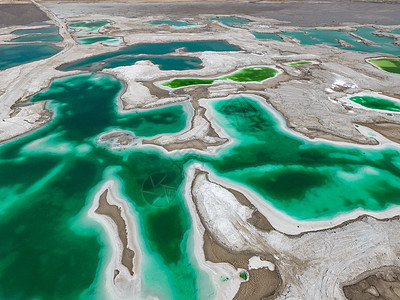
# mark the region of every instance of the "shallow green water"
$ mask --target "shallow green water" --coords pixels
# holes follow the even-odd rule
[[[113,43],[120,41],[121,40],[117,37],[101,36],[93,36],[95,37],[79,38],[76,40],[81,44],[92,44],[100,42]]]
[[[210,79],[200,79],[188,78],[176,79],[162,83],[162,85],[172,88],[176,88],[191,85],[207,84],[211,84],[218,80],[224,80],[228,79],[237,82],[246,82],[255,81],[259,82],[275,76],[278,74],[279,70],[269,67],[263,67],[257,66],[259,67],[251,67],[242,69],[232,74],[226,76]]]
[[[393,101],[389,99],[385,98],[381,98],[372,96],[365,95],[363,96],[357,96],[351,97],[348,99],[368,108],[375,109],[386,110],[391,111],[400,112],[400,101]]]
[[[87,28],[86,32],[90,32],[98,29],[106,25],[111,23],[110,21],[106,20],[100,20],[98,21],[75,21],[68,24],[69,27],[76,28]]]
[[[398,154],[398,149],[362,149],[346,147],[335,147],[329,144],[308,142],[282,132],[276,118],[258,103],[250,99],[237,97],[229,100],[212,102],[218,122],[229,134],[239,140],[238,145],[230,149],[224,150],[212,164],[216,171],[222,176],[249,186],[267,199],[277,208],[296,218],[303,219],[316,219],[335,215],[339,212],[350,211],[360,207],[373,210],[380,210],[385,208],[391,203],[400,204],[400,198],[400,158]]]
[[[61,36],[58,34],[34,34],[30,35],[25,35],[14,39],[10,42],[59,42],[63,40]]]
[[[238,25],[245,24],[252,22],[252,21],[247,19],[235,17],[215,17],[210,19],[211,20],[216,20],[227,26],[232,27],[237,27]]]
[[[149,24],[154,25],[168,25],[176,27],[182,27],[198,25],[195,23],[190,23],[186,21],[172,20],[158,20],[154,21],[148,22]]]
[[[400,29],[396,29],[392,31],[393,32],[391,33],[400,34]]]
[[[50,57],[63,50],[59,47],[55,46],[51,44],[43,43],[39,44],[29,43],[27,44],[14,44],[0,45],[0,70],[10,68],[22,64]]]
[[[119,177],[124,186],[123,195],[127,195],[140,214],[141,223],[148,239],[145,245],[156,259],[156,264],[153,268],[168,275],[169,283],[159,283],[168,287],[173,299],[187,299],[196,294],[196,275],[192,265],[185,253],[185,244],[181,244],[190,223],[184,211],[182,201],[175,197],[171,201],[153,205],[168,187],[175,195],[183,176],[180,164],[174,165],[156,152],[134,151],[128,155],[114,154],[93,142],[97,136],[108,129],[119,128],[132,130],[137,136],[151,136],[161,133],[181,131],[186,125],[186,115],[181,104],[150,111],[119,115],[115,109],[115,99],[122,87],[118,81],[107,75],[83,75],[53,81],[48,90],[33,96],[32,102],[50,100],[48,107],[56,112],[55,118],[49,125],[27,136],[6,144],[0,148],[0,178],[2,194],[8,196],[0,203],[0,232],[3,242],[0,246],[0,299],[78,299],[83,292],[82,299],[101,299],[102,284],[96,282],[96,274],[104,264],[105,251],[111,248],[103,249],[98,231],[93,223],[79,221],[78,213],[85,205],[87,197],[92,195],[91,191],[100,181],[109,167],[124,167],[114,175]],[[162,178],[163,186],[153,185],[158,178]],[[156,272],[151,275],[158,279],[163,274]]]
[[[45,34],[58,33],[58,27],[50,26],[52,27],[44,27],[40,28],[26,29],[15,30],[11,33],[16,35],[35,34]]]
[[[383,70],[391,73],[395,73],[400,74],[400,59],[392,58],[380,58],[376,59],[369,59],[368,61],[372,63]]]
[[[120,179],[119,194],[126,198],[136,213],[142,235],[138,240],[144,253],[142,282],[145,292],[166,299],[204,299],[213,292],[208,279],[198,268],[187,245],[187,235],[191,225],[181,194],[185,166],[192,161],[204,162],[221,176],[249,186],[281,210],[299,219],[317,219],[331,216],[360,207],[376,210],[384,209],[391,203],[399,204],[400,160],[397,149],[342,148],[322,143],[312,143],[290,135],[283,131],[276,116],[255,100],[243,97],[211,102],[211,112],[227,133],[236,139],[237,143],[220,151],[217,157],[189,154],[162,154],[153,148],[135,148],[125,151],[111,151],[97,144],[95,140],[102,132],[115,128],[131,130],[139,137],[178,132],[187,124],[186,112],[191,110],[185,104],[120,115],[115,108],[115,99],[124,86],[109,75],[86,74],[53,81],[49,89],[34,96],[32,102],[50,100],[47,107],[56,112],[53,121],[43,128],[18,139],[4,144],[0,148],[0,190],[3,197],[0,201],[0,235],[4,242],[0,244],[0,299],[108,299],[103,294],[103,283],[98,279],[105,265],[111,248],[102,242],[105,233],[94,223],[86,219],[84,214],[99,183],[112,177]]]
[[[288,63],[288,65],[294,66],[299,65],[312,64],[312,62],[308,61],[300,61],[296,62]]]
[[[295,38],[300,41],[300,44],[305,45],[311,45],[324,44],[346,50],[360,51],[374,53],[374,52],[391,54],[396,55],[400,55],[400,48],[392,44],[395,39],[379,36],[373,34],[376,30],[370,27],[359,27],[354,33],[375,43],[375,45],[366,45],[357,41],[357,38],[352,37],[346,31],[324,30],[310,29],[293,32],[283,32],[276,34],[252,32],[257,39],[270,39],[281,40],[278,35],[279,34]],[[351,45],[351,47],[347,48],[340,46],[337,42],[338,39],[343,40]]]
[[[110,52],[77,61],[69,64],[63,65],[58,69],[63,70],[70,70],[74,69],[89,70],[95,69],[100,70],[106,68],[113,68],[119,66],[126,66],[142,60],[150,60],[155,64],[159,65],[162,70],[184,70],[188,69],[201,68],[201,60],[197,58],[183,56],[179,57],[158,56],[171,53],[181,48],[185,48],[186,52],[219,51],[239,51],[239,48],[224,41],[214,40],[206,40],[204,41],[174,42],[168,43],[138,44],[126,47],[114,52]],[[147,55],[145,56],[137,56],[139,55]]]

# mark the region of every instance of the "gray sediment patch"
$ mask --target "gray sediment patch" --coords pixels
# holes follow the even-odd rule
[[[50,21],[46,14],[36,6],[28,2],[29,3],[15,4],[0,4],[0,28],[3,27],[17,25],[28,25],[33,23],[37,24],[46,21]]]

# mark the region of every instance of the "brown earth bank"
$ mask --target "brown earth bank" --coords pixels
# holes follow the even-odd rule
[[[26,25],[34,23],[40,23],[45,21],[49,21],[49,19],[45,13],[33,4],[29,3],[21,3],[22,1],[17,4],[5,4],[0,2],[0,27],[4,27],[16,25]]]
[[[400,269],[396,267],[385,267],[369,272],[368,272],[358,281],[353,284],[344,286],[343,290],[347,299],[354,300],[374,300],[378,299],[383,300],[395,300],[400,299]]]
[[[118,232],[118,236],[122,244],[123,248],[122,253],[121,264],[125,266],[128,270],[132,276],[134,271],[133,272],[134,267],[133,264],[133,260],[135,253],[132,249],[129,248],[128,243],[127,235],[128,235],[126,228],[126,224],[121,214],[121,208],[115,205],[111,205],[107,200],[109,190],[107,189],[100,195],[98,207],[95,212],[100,215],[104,215],[112,219],[112,221],[116,224]],[[114,270],[119,271],[120,270]]]
[[[365,126],[381,134],[390,140],[400,144],[400,125],[391,123],[360,123],[360,125]]]

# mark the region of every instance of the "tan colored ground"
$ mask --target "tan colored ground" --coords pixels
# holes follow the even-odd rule
[[[360,280],[352,284],[344,286],[343,289],[347,299],[354,300],[396,300],[400,299],[400,269],[396,267],[392,267],[384,267],[377,270],[372,271],[362,275]]]
[[[126,267],[132,276],[134,271],[133,260],[135,253],[133,250],[128,247],[128,234],[126,228],[125,220],[122,217],[121,212],[121,208],[115,205],[111,205],[107,200],[107,196],[109,191],[107,188],[100,197],[98,207],[95,211],[97,214],[104,215],[112,219],[117,227],[118,232],[118,236],[122,244],[122,251],[121,264]],[[118,274],[120,270],[113,271]]]

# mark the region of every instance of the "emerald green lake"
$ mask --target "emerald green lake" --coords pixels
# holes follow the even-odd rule
[[[269,67],[257,66],[242,69],[232,74],[226,76],[210,79],[202,79],[188,78],[176,79],[162,83],[162,85],[172,88],[176,88],[191,85],[207,84],[211,84],[218,80],[226,80],[228,79],[237,82],[246,82],[255,81],[260,82],[269,78],[276,76],[279,72],[277,69]]]
[[[105,242],[105,232],[98,224],[86,218],[85,213],[99,184],[110,178],[118,179],[118,193],[126,199],[136,214],[141,234],[140,245],[144,256],[142,280],[145,292],[166,299],[203,299],[214,294],[208,279],[194,261],[187,239],[191,224],[182,196],[182,185],[186,166],[195,161],[204,163],[220,176],[248,186],[279,209],[298,219],[322,219],[359,208],[381,210],[400,202],[400,160],[397,148],[374,148],[340,147],[330,143],[315,143],[291,134],[282,128],[283,121],[269,108],[252,98],[239,96],[230,99],[210,101],[211,111],[217,122],[237,142],[220,150],[217,156],[183,153],[164,153],[153,147],[137,147],[124,151],[112,151],[96,143],[96,139],[102,132],[116,128],[133,131],[137,137],[180,132],[188,124],[190,108],[186,103],[157,109],[119,114],[115,102],[124,86],[112,76],[97,74],[87,74],[54,80],[49,88],[32,97],[31,102],[48,101],[47,107],[55,112],[54,119],[46,126],[25,136],[2,144],[0,148],[0,189],[3,197],[0,203],[0,269],[0,299],[107,299],[100,278],[112,248]]]
[[[396,101],[385,98],[381,98],[372,96],[365,95],[363,96],[354,96],[349,98],[350,100],[359,104],[365,107],[373,109],[387,110],[390,111],[400,112],[400,101]]]
[[[162,70],[183,70],[201,68],[201,60],[197,58],[182,56],[164,56],[184,47],[187,52],[191,52],[214,51],[218,52],[231,51],[241,51],[238,47],[232,45],[224,41],[216,40],[206,40],[204,41],[172,42],[168,43],[158,43],[138,44],[122,48],[120,50],[99,55],[84,59],[68,64],[63,65],[58,69],[63,70],[71,70],[75,69],[86,70],[100,70],[106,68],[114,68],[114,67],[131,65],[138,61],[145,60],[150,60],[155,64],[159,65]]]
[[[186,21],[172,20],[158,20],[154,21],[148,22],[149,24],[154,25],[168,25],[176,27],[182,27],[198,25],[195,23],[190,23]]]
[[[62,50],[62,48],[46,43],[37,44],[33,43],[29,43],[25,44],[14,44],[0,45],[0,70],[2,70],[30,62],[51,57]]]

